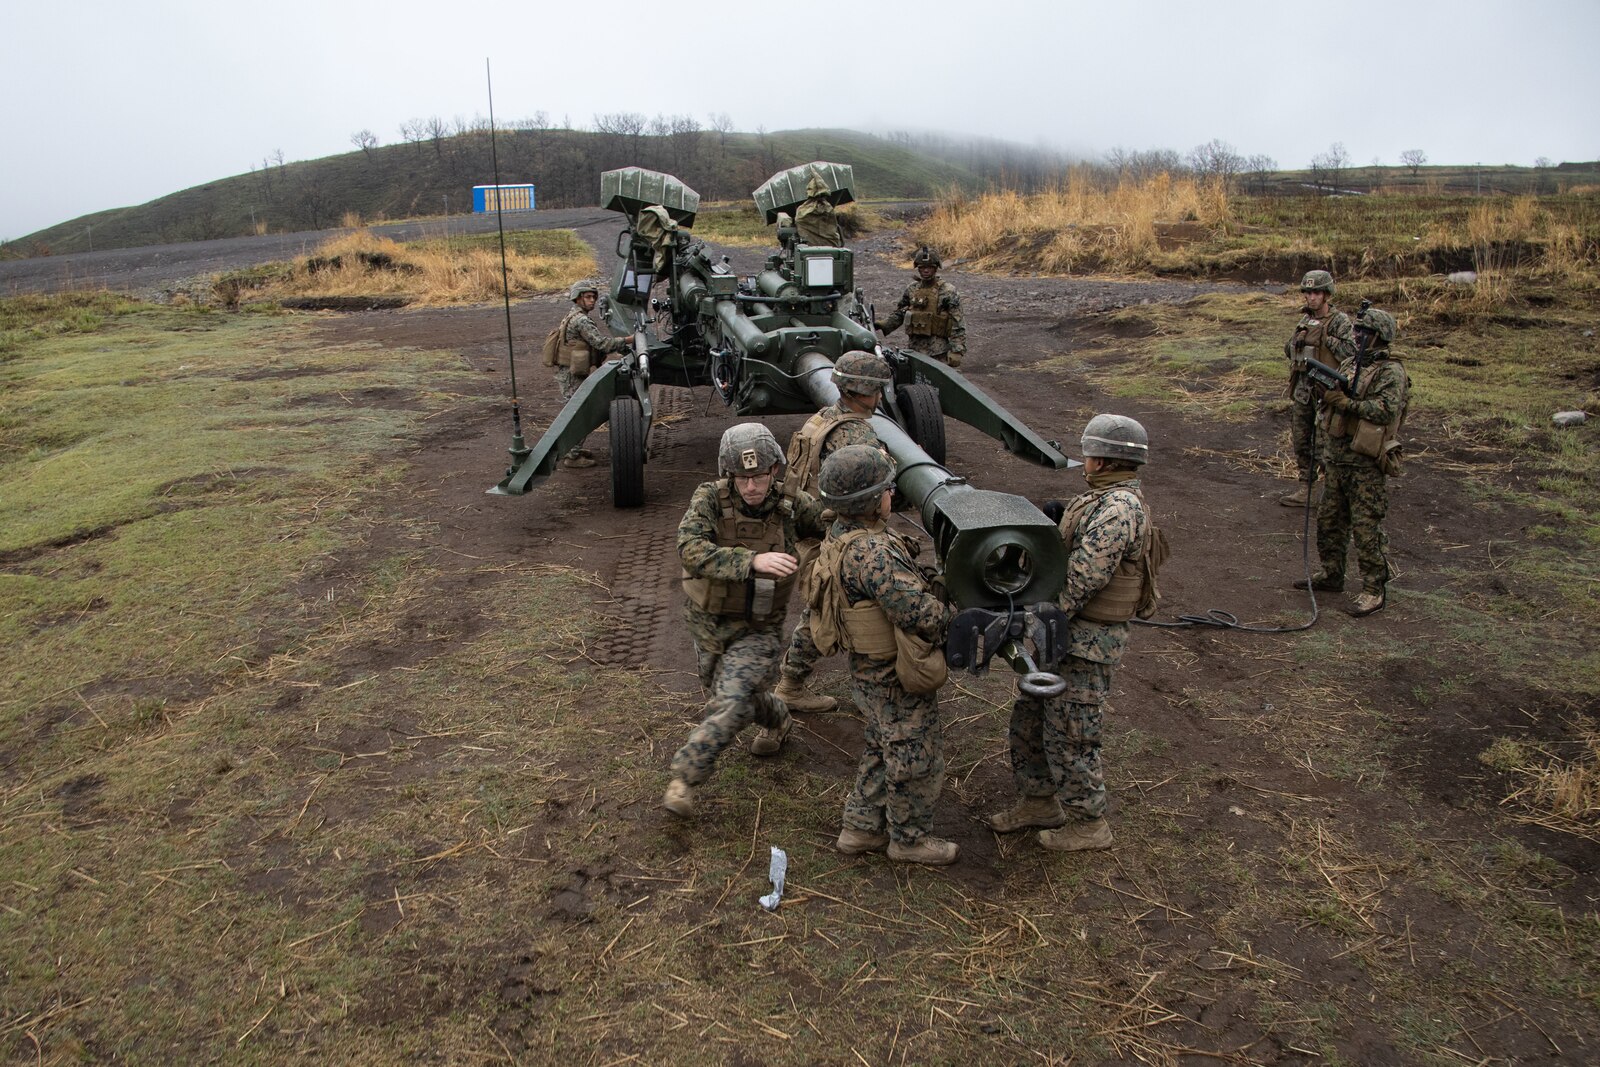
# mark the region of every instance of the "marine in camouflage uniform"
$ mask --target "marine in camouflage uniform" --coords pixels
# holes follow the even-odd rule
[[[1304,369],[1307,355],[1330,366],[1337,366],[1355,355],[1356,345],[1352,326],[1348,317],[1333,306],[1334,282],[1330,272],[1316,270],[1306,273],[1300,285],[1305,304],[1300,321],[1284,349],[1290,368],[1288,389],[1291,400],[1290,414],[1292,447],[1300,485],[1293,491],[1279,499],[1285,506],[1305,506],[1309,499],[1308,487],[1316,478],[1313,448],[1317,410],[1313,385]]]
[[[818,481],[822,463],[838,449],[855,444],[882,447],[868,421],[894,376],[886,361],[872,353],[851,352],[844,355],[834,367],[833,380],[840,392],[839,401],[821,410],[792,436],[787,455],[787,477],[812,496],[819,494]],[[775,693],[792,710],[807,712],[830,712],[838,705],[834,698],[811,693],[806,685],[820,655],[813,640],[809,607],[805,609],[792,635],[780,669],[782,679]],[[804,545],[798,586],[805,590],[817,545]]]
[[[855,651],[854,638],[847,636],[853,696],[865,719],[863,754],[843,811],[839,850],[851,855],[886,848],[890,860],[940,865],[955,861],[959,847],[931,834],[934,805],[942,788],[945,766],[936,694],[909,693],[899,680],[894,650],[886,656]],[[889,626],[942,646],[952,611],[930,588],[901,538],[884,527],[894,482],[894,465],[879,448],[855,444],[838,450],[824,463],[820,479],[824,503],[838,513],[821,557],[811,603],[818,612],[831,594],[852,607],[875,605]]]
[[[1328,481],[1318,509],[1317,542],[1321,566],[1311,580],[1312,588],[1337,591],[1344,590],[1347,551],[1353,536],[1363,588],[1350,613],[1362,617],[1384,607],[1389,573],[1383,524],[1388,502],[1387,481],[1383,452],[1390,442],[1396,442],[1409,398],[1409,380],[1401,361],[1388,350],[1396,331],[1393,316],[1376,308],[1360,313],[1356,326],[1358,341],[1366,345],[1358,375],[1356,358],[1347,359],[1339,369],[1352,384],[1353,397],[1335,389],[1324,393],[1324,464]],[[1362,423],[1369,424],[1361,437],[1366,444],[1376,443],[1380,456],[1364,455],[1354,449]],[[1398,463],[1397,453],[1388,460],[1391,466]]]
[[[686,815],[692,810],[692,789],[707,780],[719,755],[744,727],[754,722],[761,728],[750,749],[756,755],[775,755],[792,724],[787,708],[770,693],[783,643],[782,626],[797,564],[796,546],[802,539],[824,535],[826,528],[821,505],[809,494],[787,488],[776,478],[782,456],[769,430],[759,424],[740,424],[725,432],[718,462],[726,477],[698,486],[678,529],[678,545],[686,592],[685,620],[696,649],[700,682],[708,693],[703,719],[671,761],[672,779],[662,805],[675,814]],[[770,601],[761,604],[763,581]],[[729,535],[730,527],[746,533]]]
[[[583,281],[575,284],[568,293],[575,305],[560,325],[560,360],[555,369],[555,377],[563,401],[570,398],[584,379],[603,362],[606,355],[626,352],[631,346],[630,338],[609,336],[589,316],[598,301],[599,289],[594,282]],[[588,450],[577,445],[564,456],[563,464],[569,467],[590,467],[596,464]]]
[[[1108,847],[1112,840],[1101,759],[1104,707],[1129,637],[1131,612],[1108,608],[1107,595],[1115,577],[1133,574],[1151,528],[1137,471],[1149,451],[1146,433],[1137,421],[1116,415],[1097,415],[1085,428],[1082,445],[1090,490],[1067,505],[1060,530],[1069,552],[1067,579],[1058,603],[1070,617],[1068,657],[1061,672],[1068,686],[1061,695],[1046,698],[1017,693],[1009,726],[1009,751],[1018,804],[989,818],[990,826],[1001,833],[1040,827],[1039,844],[1056,851],[1075,851]]]
[[[887,337],[905,323],[909,348],[947,363],[950,367],[960,367],[966,351],[966,335],[960,298],[954,287],[937,276],[941,262],[938,254],[927,248],[918,249],[913,261],[919,278],[906,288],[892,314],[875,322],[875,327]]]

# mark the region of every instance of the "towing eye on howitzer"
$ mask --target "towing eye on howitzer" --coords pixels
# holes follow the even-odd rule
[[[993,657],[999,654],[1019,676],[1019,689],[1023,695],[1038,698],[1056,697],[1066,690],[1068,684],[1060,675],[1040,668],[1057,666],[1067,657],[1068,616],[1057,605],[1043,602],[1030,609],[997,611],[971,607],[959,612],[951,622],[945,646],[946,663],[953,669],[965,669],[974,674],[985,674]],[[1030,643],[1033,649],[1033,656],[1027,650]]]

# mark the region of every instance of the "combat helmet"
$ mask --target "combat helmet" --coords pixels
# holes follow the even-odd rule
[[[1335,284],[1331,273],[1325,270],[1312,270],[1305,274],[1300,285],[1301,292],[1318,291],[1326,292],[1331,298],[1335,291]]]
[[[719,473],[726,475],[763,473],[784,460],[784,455],[772,433],[765,425],[758,423],[742,423],[731,427],[723,433],[719,448]]]
[[[572,284],[569,290],[569,300],[575,302],[585,293],[593,293],[598,297],[600,290],[599,284],[590,279],[584,279]]]
[[[941,257],[931,247],[923,246],[917,250],[913,257],[913,266],[919,268],[925,265],[930,265],[937,269],[942,266]]]
[[[834,365],[832,380],[842,392],[865,396],[886,390],[893,380],[893,374],[887,362],[881,357],[873,353],[863,352],[851,352],[842,356]]]
[[[1111,414],[1098,414],[1085,425],[1081,441],[1081,451],[1084,456],[1128,461],[1141,465],[1148,461],[1148,434],[1139,422],[1129,417]]]
[[[895,483],[894,466],[889,457],[878,448],[863,443],[842,447],[831,454],[822,464],[818,482],[822,503],[843,515],[859,515],[872,511],[881,494]]]
[[[1397,325],[1393,315],[1380,309],[1368,308],[1358,314],[1355,324],[1355,328],[1369,330],[1375,335],[1380,347],[1385,347],[1391,343],[1397,332]]]

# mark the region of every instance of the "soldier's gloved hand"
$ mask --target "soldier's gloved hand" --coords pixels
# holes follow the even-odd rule
[[[879,319],[875,319],[873,325],[875,330],[886,335],[888,331],[885,327],[883,320]]]
[[[963,356],[961,352],[952,351],[947,354],[948,366],[958,369],[962,362]]]
[[[1041,509],[1046,516],[1050,518],[1053,522],[1059,525],[1065,513],[1065,505],[1062,501],[1056,500],[1050,500],[1045,503]]]
[[[949,597],[943,574],[939,573],[930,580],[929,585],[929,589],[930,593],[943,603],[949,604]]]
[[[1350,405],[1350,398],[1340,389],[1327,389],[1324,393],[1323,402],[1335,410],[1342,410]]]

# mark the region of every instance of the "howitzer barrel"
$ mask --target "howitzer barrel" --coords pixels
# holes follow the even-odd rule
[[[962,608],[1021,606],[1054,600],[1066,582],[1067,553],[1056,525],[1025,497],[975,488],[936,463],[894,422],[880,414],[871,419],[872,428],[897,464],[897,486],[902,497],[918,509],[943,563],[946,588],[952,600]]]

